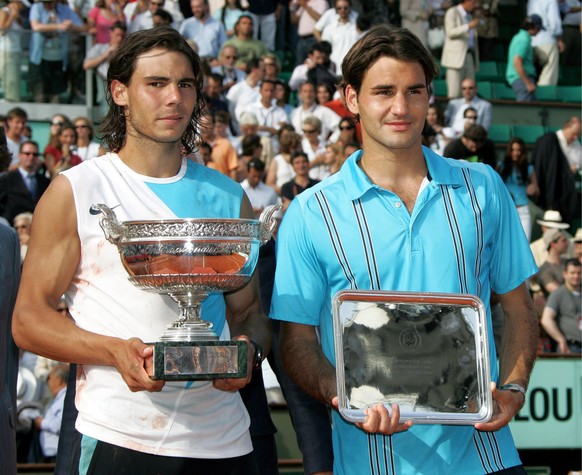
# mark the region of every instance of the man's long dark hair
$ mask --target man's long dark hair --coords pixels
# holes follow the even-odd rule
[[[101,123],[101,133],[110,150],[117,153],[125,143],[127,130],[125,108],[116,104],[113,100],[111,93],[111,84],[115,79],[125,85],[129,85],[139,56],[155,48],[161,48],[173,52],[183,53],[190,61],[195,79],[196,103],[189,124],[181,139],[182,145],[188,153],[195,149],[197,141],[198,122],[201,112],[205,106],[202,93],[203,83],[203,76],[200,59],[196,52],[188,45],[183,37],[175,29],[168,27],[160,27],[140,31],[130,34],[123,42],[111,58],[107,76],[107,84],[106,97],[109,107],[109,111]]]

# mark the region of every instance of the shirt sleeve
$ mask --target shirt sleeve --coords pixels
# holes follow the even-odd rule
[[[309,226],[305,218],[306,212],[300,201],[295,199],[288,208],[283,219],[277,238],[277,264],[271,310],[271,318],[281,320],[316,326],[320,324],[320,316],[328,296],[326,289],[327,278],[318,261],[312,238],[309,231]]]

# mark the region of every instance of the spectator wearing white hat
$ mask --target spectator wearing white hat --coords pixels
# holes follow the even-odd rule
[[[544,233],[548,230],[552,229],[565,230],[571,226],[564,222],[559,211],[549,210],[544,213],[542,220],[535,220],[541,227],[542,233]],[[544,242],[543,236],[529,244],[537,266],[540,267],[546,260],[548,255],[547,248]]]

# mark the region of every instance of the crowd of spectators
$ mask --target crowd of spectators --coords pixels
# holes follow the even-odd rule
[[[580,0],[555,1],[528,0],[525,6],[526,17],[514,20],[513,38],[500,39],[500,0],[425,1],[415,0],[389,0],[385,2],[370,0],[270,0],[255,2],[240,0],[93,0],[80,2],[75,0],[2,0],[6,3],[0,10],[0,29],[5,32],[0,37],[0,84],[5,100],[19,102],[25,96],[37,102],[84,101],[86,93],[83,69],[96,69],[96,101],[103,104],[102,78],[106,70],[107,58],[119,44],[120,37],[137,30],[167,25],[177,29],[214,69],[223,67],[225,46],[234,46],[237,70],[244,72],[248,61],[277,51],[299,69],[288,85],[294,90],[310,71],[310,81],[320,84],[328,72],[327,82],[333,82],[348,49],[372,24],[385,23],[406,27],[416,34],[446,70],[448,98],[461,97],[461,81],[466,78],[474,79],[482,60],[492,60],[495,49],[509,46],[509,51],[502,62],[508,63],[505,78],[520,100],[535,100],[535,87],[558,84],[560,67],[580,67]],[[240,75],[228,66],[220,72],[226,83],[240,79]],[[321,52],[311,48],[325,40],[327,63],[317,58]],[[27,70],[26,87],[21,86],[22,72]],[[23,57],[28,58],[28,68],[24,68]]]
[[[446,29],[442,49],[450,99],[445,111],[435,102],[429,108],[424,135],[425,145],[451,158],[483,162],[497,169],[515,203],[528,239],[534,234],[533,202],[547,213],[539,223],[543,234],[531,247],[541,244],[545,254],[540,262],[540,274],[531,284],[549,351],[580,352],[580,263],[582,259],[582,235],[580,229],[580,118],[574,117],[559,130],[540,137],[529,158],[525,143],[518,137],[510,138],[503,159],[498,161],[494,143],[486,136],[495,108],[479,96],[474,74],[479,62],[478,13],[485,5],[477,0],[464,0],[458,5],[430,1],[430,8],[422,11],[415,1],[387,2],[380,8],[359,14],[365,1],[337,0],[332,8],[326,0],[263,1],[243,5],[237,0],[228,0],[218,6],[205,0],[139,0],[135,2],[100,0],[90,8],[47,0],[29,5],[27,0],[10,0],[0,11],[0,27],[9,33],[0,37],[0,80],[6,101],[20,101],[20,70],[15,70],[13,61],[24,49],[30,53],[30,83],[35,101],[57,101],[67,87],[82,95],[83,82],[72,73],[74,63],[95,71],[96,102],[105,104],[104,82],[110,56],[132,31],[166,25],[177,28],[204,60],[207,112],[201,125],[199,146],[188,158],[218,170],[242,184],[257,215],[268,205],[282,202],[284,209],[298,193],[338,172],[344,160],[361,146],[358,120],[346,110],[341,83],[340,67],[343,56],[373,22],[400,23],[421,35],[421,40],[428,45],[427,26]],[[13,107],[2,121],[12,159],[9,171],[0,177],[0,216],[17,229],[21,247],[21,259],[25,258],[34,208],[52,178],[61,171],[106,153],[98,140],[94,122],[86,117],[69,118],[60,113],[52,116],[48,144],[42,151],[26,127],[28,118],[25,108]],[[556,81],[560,53],[571,52],[561,44],[561,30],[552,30],[554,44],[536,46],[531,39],[544,29],[547,16],[537,16],[539,0],[531,0],[519,40],[510,49],[508,81],[533,94],[537,84]],[[281,80],[281,57],[272,53],[280,46],[294,50],[295,63],[288,81]],[[92,34],[94,46],[85,52],[83,41],[75,41],[72,32]],[[29,27],[33,32],[29,45],[13,40]],[[49,430],[39,414],[27,429]],[[579,12],[572,1],[564,19]],[[60,399],[63,386],[57,384],[51,392]],[[293,27],[282,34],[277,30],[287,21]],[[46,408],[45,418],[55,412],[54,402]],[[34,462],[54,457],[51,449]],[[63,367],[54,376],[66,380]],[[31,461],[29,449],[20,461]],[[543,68],[538,80],[536,64]],[[569,48],[577,47],[574,37]],[[296,103],[289,100],[291,90]],[[565,233],[570,228],[576,236]]]

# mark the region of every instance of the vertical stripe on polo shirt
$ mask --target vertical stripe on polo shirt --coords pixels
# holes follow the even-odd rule
[[[443,186],[441,189],[445,211],[450,230],[456,257],[457,268],[459,280],[459,293],[468,293],[469,288],[467,280],[465,254],[459,224],[457,219],[449,189]]]
[[[387,438],[389,443],[390,463],[390,468],[391,468],[390,472],[392,475],[396,475],[396,471],[394,458],[393,437],[392,435],[387,435],[389,436],[384,436],[384,441],[385,443]]]
[[[392,435],[375,434],[367,433],[368,447],[369,467],[371,475],[396,475],[393,453],[393,440]]]
[[[506,468],[502,461],[499,445],[495,434],[490,432],[482,432],[476,431],[473,438],[477,453],[478,453],[484,472],[489,473],[500,471],[506,469]]]
[[[364,212],[364,208],[361,199],[352,202],[356,219],[362,240],[363,248],[372,290],[381,290],[381,283],[376,259],[371,235],[367,220]]]
[[[462,174],[469,194],[471,206],[475,217],[476,240],[475,269],[475,280],[476,282],[475,295],[481,295],[482,286],[480,278],[480,274],[482,266],[482,256],[484,249],[484,238],[483,219],[481,206],[478,201],[474,187],[472,182],[470,173],[468,169],[462,169]]]
[[[328,202],[322,190],[314,195],[320,208],[326,227],[328,231],[334,252],[339,263],[343,270],[345,276],[349,283],[351,289],[356,289],[358,288],[354,273],[351,269],[335,222]]]

